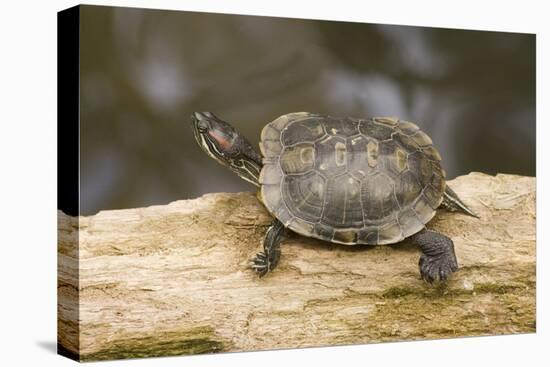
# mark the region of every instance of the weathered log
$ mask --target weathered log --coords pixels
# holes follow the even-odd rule
[[[419,249],[409,242],[388,246],[342,246],[292,235],[283,242],[281,262],[276,270],[261,279],[249,268],[248,261],[260,248],[270,217],[253,193],[223,193],[209,194],[193,200],[176,201],[167,205],[136,209],[103,211],[94,216],[74,218],[59,213],[58,295],[59,299],[58,339],[62,353],[81,360],[94,360],[231,351],[240,351],[483,335],[535,332],[535,178],[473,173],[448,183],[482,219],[441,211],[428,226],[449,235],[454,241],[460,268],[445,284],[429,285],[420,279],[418,268]]]

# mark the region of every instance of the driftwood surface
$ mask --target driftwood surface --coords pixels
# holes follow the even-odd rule
[[[535,330],[535,178],[500,174],[495,177],[473,172],[448,183],[482,219],[441,211],[427,226],[449,235],[454,241],[460,268],[446,284],[429,285],[421,280],[418,271],[419,249],[409,242],[388,246],[343,246],[292,235],[283,242],[281,262],[276,270],[261,279],[248,267],[249,260],[258,251],[271,218],[253,193],[214,193],[191,200],[176,201],[167,205],[125,210],[103,211],[94,216],[74,218],[59,214],[59,306],[58,337],[61,352],[81,360],[91,360],[348,344],[531,332]]]

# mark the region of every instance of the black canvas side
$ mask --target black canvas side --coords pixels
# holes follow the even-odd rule
[[[58,120],[58,209],[68,215],[75,216],[79,214],[79,81],[79,35],[80,7],[74,7],[58,13],[58,100],[57,104]]]
[[[79,361],[80,340],[79,313],[79,299],[78,288],[79,278],[78,253],[79,235],[78,230],[79,196],[79,69],[80,7],[78,6],[58,12],[57,40],[58,44],[58,93],[57,97],[58,129],[58,177],[58,283],[57,352],[61,355]]]

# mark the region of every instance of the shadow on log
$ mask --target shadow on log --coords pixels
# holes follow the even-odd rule
[[[468,336],[535,332],[535,178],[506,175],[490,176],[473,172],[448,183],[482,219],[442,211],[427,225],[450,236],[454,241],[460,268],[447,283],[432,286],[420,280],[418,269],[419,249],[406,241],[396,245],[371,247],[336,245],[295,235],[283,241],[281,262],[275,271],[260,279],[248,266],[249,259],[261,248],[262,239],[271,218],[253,193],[209,194],[193,200],[177,201],[167,205],[136,209],[104,211],[93,216],[75,218],[59,213],[58,276],[58,341],[64,354],[79,360],[93,360],[366,343]]]

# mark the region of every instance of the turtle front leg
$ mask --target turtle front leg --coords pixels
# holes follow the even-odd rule
[[[252,260],[251,266],[259,274],[260,278],[276,267],[279,261],[281,253],[280,247],[280,243],[283,238],[285,227],[278,219],[274,219],[271,225],[268,229],[265,236],[263,245],[264,251],[258,253]]]
[[[419,262],[419,268],[422,279],[430,283],[436,280],[444,281],[454,272],[458,269],[458,265],[454,249],[453,241],[448,237],[440,233],[430,230],[424,229],[411,237],[411,240],[419,245],[422,252]]]

